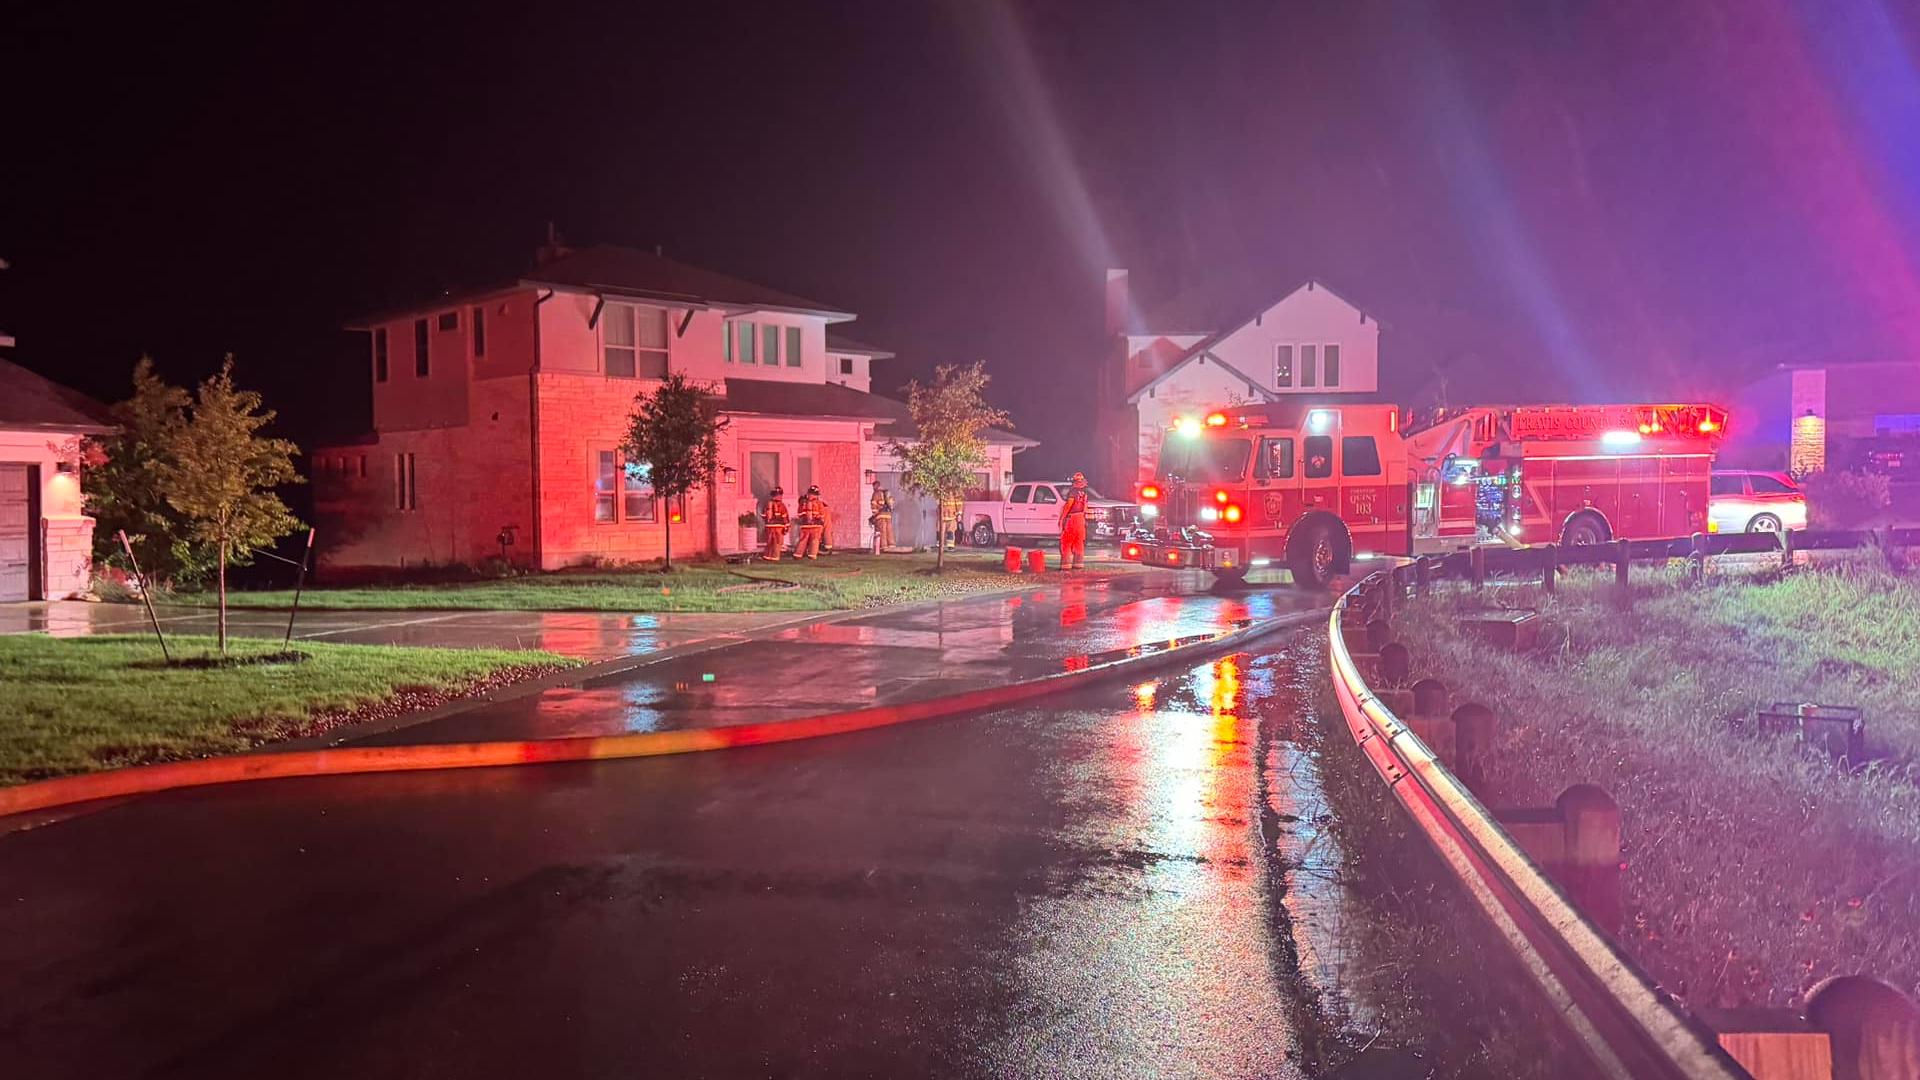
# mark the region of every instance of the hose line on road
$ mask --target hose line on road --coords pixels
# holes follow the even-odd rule
[[[1064,671],[1035,679],[916,701],[789,720],[594,737],[320,749],[257,753],[115,769],[0,788],[0,818],[102,799],[125,797],[174,789],[287,778],[612,760],[722,750],[822,737],[1006,707],[1120,676],[1243,645],[1267,634],[1325,617],[1319,610],[1257,622],[1249,620],[1231,630],[1131,648],[1114,659],[1094,662],[1088,657],[1067,658]]]

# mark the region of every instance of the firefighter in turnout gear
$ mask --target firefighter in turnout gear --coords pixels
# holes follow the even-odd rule
[[[892,525],[893,503],[890,493],[876,480],[870,502],[870,522],[874,529],[874,554],[884,553],[893,546],[893,532]]]
[[[790,522],[788,508],[783,499],[784,491],[776,486],[769,493],[767,502],[762,514],[766,533],[766,545],[762,557],[769,561],[779,561]]]
[[[1061,568],[1078,570],[1083,568],[1087,529],[1088,496],[1086,479],[1082,473],[1074,473],[1071,490],[1062,503],[1059,516]]]
[[[809,487],[797,502],[797,512],[799,539],[796,554],[796,558],[813,560],[818,558],[825,522],[824,504],[820,497],[819,488],[815,485]]]

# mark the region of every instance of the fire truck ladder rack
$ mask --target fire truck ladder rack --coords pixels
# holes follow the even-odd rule
[[[1371,692],[1347,646],[1342,624],[1350,617],[1365,621],[1405,585],[1406,566],[1373,574],[1339,600],[1329,621],[1332,679],[1351,735],[1418,829],[1516,956],[1600,1075],[1641,1080],[1741,1080],[1748,1075],[1719,1048],[1714,1037],[1674,1008],[1599,927],[1583,916],[1432,750]]]

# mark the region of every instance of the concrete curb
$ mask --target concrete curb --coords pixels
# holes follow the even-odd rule
[[[404,746],[346,747],[257,753],[125,768],[0,788],[0,818],[89,802],[184,788],[285,778],[607,760],[722,750],[823,737],[1009,706],[1117,677],[1244,645],[1266,635],[1326,617],[1323,610],[1287,615],[1207,636],[1133,648],[1116,659],[1031,680],[917,701],[792,720],[598,737]]]

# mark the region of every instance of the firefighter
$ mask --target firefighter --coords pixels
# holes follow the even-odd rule
[[[822,519],[822,526],[819,549],[822,554],[832,554],[836,551],[833,542],[834,522],[834,517],[831,505],[825,502],[824,498],[817,494],[817,487],[811,490],[816,492],[814,500]]]
[[[762,557],[769,561],[779,561],[790,521],[788,509],[783,499],[784,491],[776,486],[769,493],[763,516],[766,533],[766,546]]]
[[[885,552],[893,546],[893,532],[892,525],[893,503],[890,493],[883,487],[881,481],[876,480],[870,502],[870,522],[874,529],[874,554],[880,554]]]
[[[1083,568],[1087,528],[1086,523],[1088,507],[1087,483],[1083,474],[1074,473],[1071,491],[1063,502],[1059,514],[1061,568],[1077,570]]]
[[[795,557],[802,559],[817,560],[824,527],[824,505],[820,497],[818,485],[811,485],[797,502],[797,513],[799,539]]]

